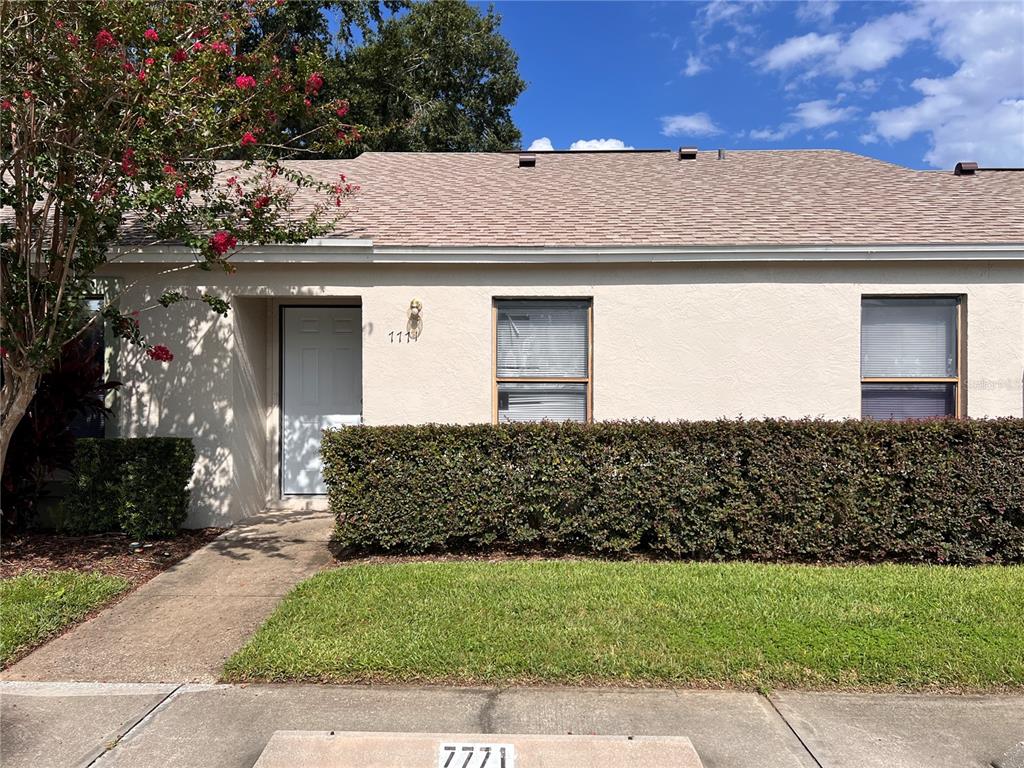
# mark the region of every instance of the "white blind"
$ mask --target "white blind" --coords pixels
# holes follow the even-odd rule
[[[538,300],[534,301],[501,301],[496,303],[497,315],[497,377],[506,378],[586,377],[588,373],[588,301]]]
[[[582,422],[586,420],[586,385],[581,383],[542,383],[508,382],[498,384],[498,395],[499,401],[498,416],[500,422],[529,422],[545,420],[560,422],[565,421],[575,421]]]
[[[955,385],[951,383],[892,384],[885,383],[864,383],[862,387],[862,417],[883,420],[920,419],[951,416],[955,415]]]
[[[908,298],[904,299],[862,299],[861,377],[947,377],[956,375],[956,299],[921,299]]]

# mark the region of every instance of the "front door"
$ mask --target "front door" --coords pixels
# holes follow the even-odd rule
[[[357,308],[313,307],[287,307],[282,309],[282,447],[281,468],[282,494],[325,494],[326,490],[321,471],[320,446],[322,429],[361,423],[361,310]]]

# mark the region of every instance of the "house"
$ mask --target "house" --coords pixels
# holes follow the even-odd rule
[[[121,434],[193,436],[199,455],[190,525],[229,524],[272,503],[300,503],[323,492],[317,453],[321,428],[345,424],[464,423],[543,419],[712,419],[722,417],[1020,417],[1024,400],[1024,173],[962,165],[955,171],[916,171],[842,151],[684,151],[444,154],[367,153],[346,161],[305,161],[303,170],[333,181],[341,171],[362,187],[338,233],[302,245],[246,249],[235,256],[237,275],[173,269],[189,256],[178,247],[126,248],[104,271],[108,290],[126,290],[130,306],[152,304],[166,289],[203,290],[230,295],[233,309],[226,320],[188,302],[145,316],[144,332],[177,353],[172,364],[155,363],[133,348],[120,348],[111,374],[127,382],[118,395],[114,428]]]

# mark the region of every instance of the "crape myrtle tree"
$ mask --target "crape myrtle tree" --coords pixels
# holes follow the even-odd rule
[[[193,256],[183,268],[233,271],[230,256],[248,244],[295,243],[328,232],[353,189],[344,177],[319,181],[280,162],[297,151],[338,155],[359,135],[347,118],[348,103],[327,93],[322,49],[292,43],[290,65],[282,67],[276,38],[270,35],[239,50],[254,26],[282,11],[283,0],[100,0],[91,3],[74,0],[0,0],[0,133],[2,137],[0,231],[0,352],[3,378],[0,396],[0,466],[5,460],[12,435],[36,391],[41,375],[51,369],[65,344],[83,334],[91,321],[80,311],[84,298],[95,291],[95,272],[125,250],[116,243],[128,227],[139,245],[167,242],[189,245]],[[221,296],[168,291],[150,306],[125,307],[120,297],[110,297],[99,314],[122,339],[145,348],[153,361],[169,362],[174,353],[146,335],[145,315],[179,301],[205,302],[213,313],[226,314],[230,306]],[[298,215],[292,200],[299,187],[322,195],[322,202]],[[278,130],[279,114],[306,114],[302,135]]]

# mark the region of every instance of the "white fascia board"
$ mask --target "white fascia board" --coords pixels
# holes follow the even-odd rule
[[[513,264],[554,263],[558,264],[585,263],[750,262],[771,262],[794,261],[821,262],[846,261],[907,261],[1024,260],[1024,243],[1018,244],[943,245],[824,245],[802,246],[717,246],[585,247],[478,247],[462,248],[377,246],[373,251],[373,261],[379,263],[474,263]]]
[[[455,264],[545,264],[715,262],[826,262],[849,261],[905,261],[1024,260],[1024,243],[947,245],[909,244],[904,245],[832,244],[801,246],[648,246],[626,247],[541,247],[519,246],[491,247],[436,247],[374,246],[372,239],[322,238],[297,244],[248,246],[231,256],[231,262],[278,264],[384,263]],[[113,250],[111,260],[120,263],[181,263],[193,260],[193,250],[184,246],[145,246]]]

